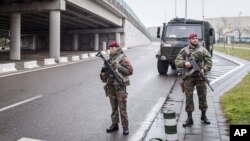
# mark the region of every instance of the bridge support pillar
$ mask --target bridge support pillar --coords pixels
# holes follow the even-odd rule
[[[12,13],[10,19],[10,60],[20,60],[21,58],[21,14],[19,13]]]
[[[73,34],[73,49],[74,51],[78,51],[78,36],[79,38],[78,34]]]
[[[60,11],[50,11],[50,20],[49,37],[49,53],[51,58],[55,58],[56,61],[59,61],[60,53]]]
[[[95,40],[94,49],[95,51],[99,50],[99,34],[97,33],[95,33]]]
[[[37,36],[35,35],[33,35],[32,39],[33,43],[32,46],[32,50],[36,50],[37,48]]]
[[[115,36],[116,34],[115,38],[116,36],[116,41],[121,45],[120,39],[121,39],[120,33],[116,33]]]

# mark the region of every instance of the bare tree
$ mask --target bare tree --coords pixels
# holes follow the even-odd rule
[[[225,41],[223,36],[224,32],[223,34],[225,28],[227,27],[229,23],[226,17],[221,17],[221,21],[222,25],[219,27],[217,32],[219,32],[220,37],[220,41],[226,42]]]
[[[221,20],[224,27],[228,26],[228,21],[226,17],[221,17]]]
[[[221,40],[223,33],[223,26],[222,25],[218,23],[216,26],[216,30],[217,28],[216,33],[217,33],[219,42],[221,42]]]
[[[238,34],[239,42],[241,42],[241,38],[244,31],[244,27],[243,29],[239,24],[236,29],[236,30]]]
[[[241,37],[243,33],[243,26],[241,26],[240,17],[242,13],[243,12],[239,12],[239,15],[237,19],[236,17],[237,22],[236,23],[236,30],[238,34],[239,42],[241,42]]]

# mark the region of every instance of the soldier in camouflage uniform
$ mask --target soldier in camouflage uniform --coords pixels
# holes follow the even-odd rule
[[[109,76],[106,70],[102,69],[100,76],[102,81],[107,84],[104,87],[106,94],[110,99],[110,103],[112,108],[111,120],[112,118],[112,124],[107,130],[106,128],[107,133],[119,130],[118,124],[119,122],[119,112],[120,114],[121,121],[123,128],[123,132],[124,136],[129,134],[128,126],[127,105],[126,106],[127,101],[127,97],[126,88],[130,83],[129,79],[129,75],[132,75],[133,71],[133,69],[125,54],[124,53],[117,42],[111,42],[110,46],[109,44],[110,50],[110,59],[111,65],[113,70],[117,72],[117,73],[123,80],[124,83],[125,81],[125,86],[121,86],[113,77]],[[118,108],[119,106],[119,110],[118,112]]]
[[[182,76],[183,74],[183,85],[186,97],[186,107],[185,109],[188,115],[188,117],[186,121],[183,125],[183,127],[193,125],[192,113],[194,110],[193,95],[194,87],[196,86],[198,96],[199,100],[199,108],[201,111],[201,121],[202,121],[206,124],[210,124],[210,122],[207,118],[206,115],[206,111],[208,107],[206,98],[207,92],[207,88],[206,83],[202,78],[197,72],[192,73],[192,67],[190,63],[185,55],[185,52],[191,55],[203,72],[204,73],[206,74],[206,72],[211,70],[212,64],[211,56],[210,55],[208,51],[203,47],[198,44],[198,40],[197,35],[196,33],[193,33],[188,36],[189,41],[189,45],[181,50],[178,55],[175,61],[176,66],[183,69]]]

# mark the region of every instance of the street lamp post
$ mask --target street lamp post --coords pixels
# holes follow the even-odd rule
[[[241,34],[240,36],[241,32],[240,30],[241,30],[240,17],[242,13],[243,12],[239,12],[238,18],[238,22],[237,29],[238,33],[239,43],[241,43]]]
[[[177,17],[177,0],[175,0],[175,17]]]
[[[202,11],[203,25],[203,46],[205,46],[206,45],[205,40],[205,29],[204,25],[205,27],[204,22],[204,0],[202,0]]]
[[[187,0],[185,0],[185,19],[187,19]]]

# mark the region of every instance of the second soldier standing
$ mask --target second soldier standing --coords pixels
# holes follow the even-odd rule
[[[123,132],[124,136],[129,134],[129,130],[128,126],[129,126],[127,111],[127,97],[126,86],[130,85],[129,76],[133,74],[133,69],[125,54],[124,53],[117,42],[111,42],[110,46],[109,44],[110,50],[110,59],[109,61],[111,62],[112,68],[122,79],[125,84],[126,85],[122,86],[116,81],[114,77],[110,76],[105,69],[102,69],[100,76],[102,81],[106,83],[104,87],[106,92],[106,95],[109,97],[111,106],[112,107],[112,111],[111,115],[112,125],[108,128],[106,130],[107,133],[113,132],[119,130],[119,125],[118,127],[119,121],[119,113],[120,115],[121,121],[123,128]]]
[[[192,72],[192,66],[188,60],[187,61],[187,57],[185,54],[191,55],[191,56],[195,61],[203,72],[204,73],[206,74],[206,72],[211,70],[212,66],[212,62],[211,57],[208,51],[203,47],[199,45],[198,40],[198,35],[195,33],[191,33],[188,38],[189,40],[189,44],[188,46],[183,48],[178,55],[175,61],[176,66],[183,69],[183,81],[184,89],[186,97],[186,108],[185,108],[188,117],[186,121],[183,125],[183,127],[186,127],[194,124],[193,123],[192,113],[194,110],[193,94],[194,88],[196,85],[197,92],[199,99],[199,108],[201,111],[201,121],[202,121],[206,124],[210,124],[210,122],[206,116],[206,111],[208,107],[207,104],[207,98],[206,100],[207,92],[207,88],[205,80],[203,80],[201,76],[196,72]]]

